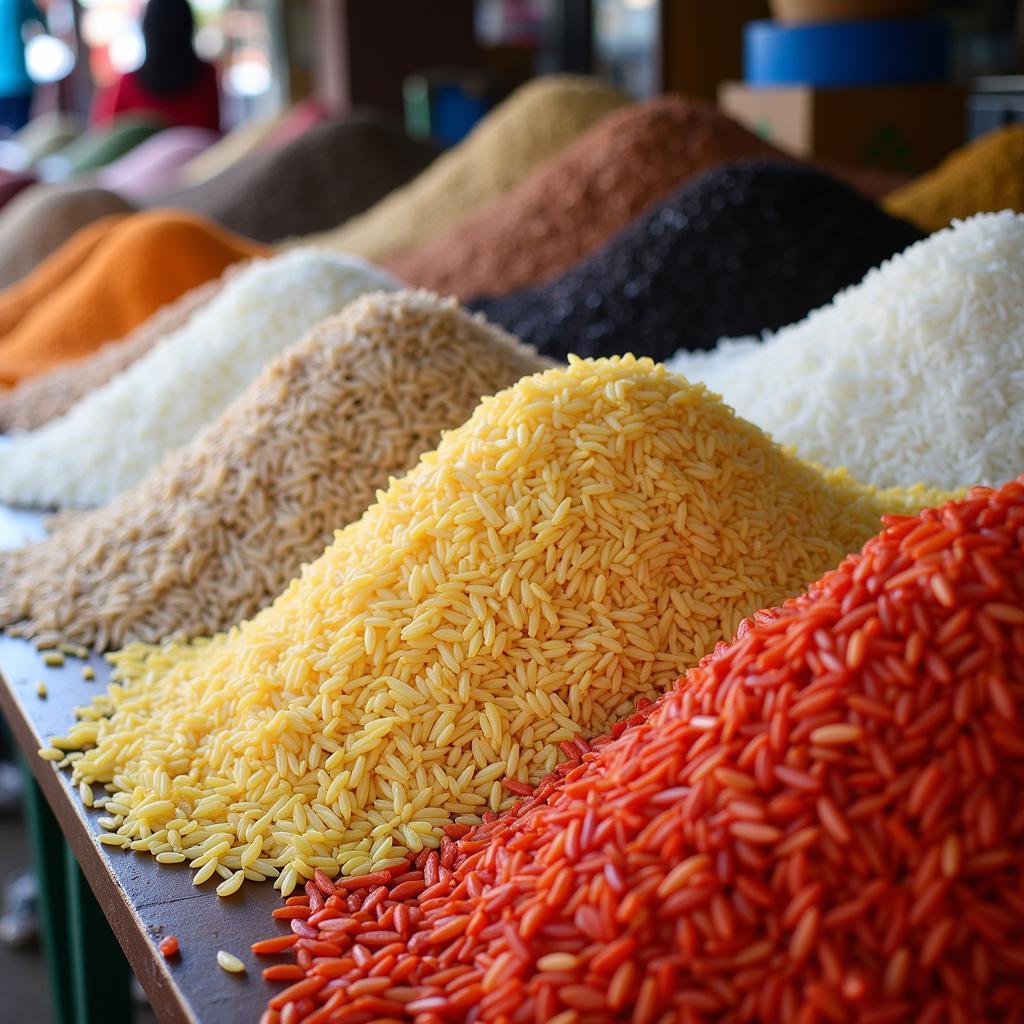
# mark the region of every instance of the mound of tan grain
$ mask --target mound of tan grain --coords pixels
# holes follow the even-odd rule
[[[332,531],[357,518],[392,474],[401,473],[437,441],[442,430],[460,425],[481,398],[548,364],[503,332],[460,310],[454,301],[412,292],[368,296],[315,327],[308,336],[270,364],[235,402],[188,445],[174,453],[143,482],[96,511],[77,516],[46,541],[0,556],[0,624],[16,624],[16,632],[42,638],[54,635],[101,649],[132,641],[210,634],[256,612],[330,542]]]
[[[530,81],[488,115],[463,142],[441,157],[414,180],[337,229],[304,238],[303,243],[321,245],[377,260],[423,243],[452,227],[462,218],[511,190],[537,165],[567,145],[581,133],[626,101],[619,91],[595,79],[557,74]]]

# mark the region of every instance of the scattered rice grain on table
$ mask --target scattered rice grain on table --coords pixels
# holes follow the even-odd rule
[[[399,286],[392,276],[354,257],[306,249],[255,262],[237,276],[183,326],[102,387],[86,395],[67,412],[34,432],[21,435],[0,452],[0,500],[16,504],[86,506],[101,504],[145,477],[168,451],[186,442],[240,393],[270,358],[298,340],[315,322],[338,311],[362,293]]]
[[[1005,212],[972,217],[913,246],[801,321],[763,340],[724,341],[712,353],[680,353],[670,361],[672,368],[722,394],[736,410],[809,459],[827,465],[844,465],[857,477],[881,486],[907,485],[920,480],[942,488],[1002,483],[1016,476],[1024,465],[1024,216]]]
[[[272,998],[265,1024],[282,1024],[304,999],[300,1019],[355,1020],[364,1006],[378,1018],[424,1021],[591,1021],[923,1022],[1021,1021],[1024,1015],[1024,820],[1019,798],[1024,781],[1024,482],[1016,482],[910,517],[901,517],[799,598],[747,621],[736,640],[680,680],[673,690],[592,745],[577,740],[573,756],[531,793],[509,813],[473,829],[448,825],[440,846],[367,881],[336,883],[320,875],[274,917],[289,920],[291,935],[253,944],[254,953],[292,949],[305,977]]]
[[[303,563],[321,554],[335,529],[357,519],[391,475],[410,469],[421,453],[436,445],[442,430],[459,426],[481,399],[550,364],[497,328],[423,291],[364,296],[318,326],[264,369],[227,410],[189,443],[169,456],[148,478],[98,510],[77,514],[42,542],[0,554],[0,623],[15,633],[44,640],[72,640],[103,650],[127,643],[209,635],[256,613],[296,575]]]
[[[471,823],[510,804],[500,780],[535,781],[554,767],[564,744],[605,731],[641,697],[656,694],[736,629],[743,616],[799,590],[877,530],[883,507],[908,508],[908,497],[869,493],[840,476],[830,480],[786,453],[708,394],[648,360],[580,361],[530,377],[481,403],[471,418],[398,480],[263,612],[226,634],[194,644],[136,645],[112,655],[118,680],[54,746],[83,753],[73,765],[74,781],[107,791],[105,843],[154,853],[184,851],[198,883],[242,871],[247,880],[274,876],[285,895],[317,870],[359,876],[396,865],[409,853],[439,846],[442,824]]]

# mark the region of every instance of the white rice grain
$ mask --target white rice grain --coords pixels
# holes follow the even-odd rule
[[[1024,465],[1024,216],[1005,211],[964,220],[907,249],[802,321],[768,336],[762,343],[755,339],[724,340],[711,353],[677,353],[669,367],[718,391],[740,413],[797,450],[801,456],[830,466],[843,465],[859,478],[880,486],[907,485],[920,481],[943,488],[1002,483],[1018,475]]]
[[[186,442],[239,395],[269,359],[300,338],[307,329],[365,292],[399,287],[395,278],[355,257],[305,249],[255,263],[232,279],[216,297],[199,309],[182,328],[160,341],[150,352],[100,388],[85,396],[64,414],[38,430],[17,437],[12,444],[0,452],[0,501],[35,506],[88,506],[100,504],[142,479],[166,453]]]

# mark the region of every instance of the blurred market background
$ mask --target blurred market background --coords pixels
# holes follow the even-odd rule
[[[964,110],[963,125],[953,116],[942,139],[902,139],[899,125],[877,126],[874,147],[850,154],[826,132],[816,134],[800,118],[795,100],[778,89],[768,98],[749,95],[766,81],[738,84],[744,79],[744,45],[755,46],[748,23],[771,16],[768,0],[736,0],[724,5],[682,0],[452,0],[438,5],[405,0],[373,5],[350,0],[192,0],[198,57],[216,67],[220,101],[218,129],[226,132],[255,119],[269,118],[299,104],[317,104],[320,116],[367,104],[400,112],[413,134],[429,134],[448,144],[458,141],[489,108],[533,75],[560,70],[596,74],[610,79],[638,99],[669,90],[721,101],[735,116],[803,156],[851,158],[888,169],[923,170],[914,163],[1024,114],[1024,30],[1017,0],[940,0],[929,7],[944,36],[936,51],[919,58],[933,111]],[[140,0],[2,0],[3,35],[21,18],[30,118],[45,121],[60,113],[65,134],[85,126],[105,94],[142,65],[146,52]],[[777,6],[807,20],[830,6],[825,1],[784,0]],[[49,180],[67,174],[67,166],[54,161],[35,168]],[[907,12],[923,12],[927,4],[903,0]],[[0,61],[13,59],[14,41],[6,41]],[[17,170],[18,154],[8,151],[4,165]],[[0,85],[9,93],[8,74],[0,63]]]

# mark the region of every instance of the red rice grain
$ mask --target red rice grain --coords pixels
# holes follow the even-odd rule
[[[1024,1021],[1024,739],[1024,477],[997,490],[976,488],[965,499],[910,517],[888,517],[885,531],[796,599],[745,621],[731,645],[721,645],[657,702],[639,701],[634,715],[572,755],[511,810],[474,828],[447,825],[443,847],[364,879],[319,880],[288,911],[323,905],[312,928],[341,951],[338,957],[312,957],[306,937],[294,942],[307,977],[273,998],[266,1024],[357,1024],[382,1018],[426,1024],[465,1022],[758,1022],[774,1024]]]

